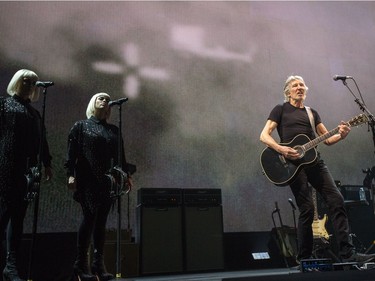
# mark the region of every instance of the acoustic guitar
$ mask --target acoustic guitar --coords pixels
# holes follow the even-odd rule
[[[297,135],[290,143],[280,143],[280,145],[288,146],[294,148],[299,153],[300,157],[294,161],[286,158],[281,154],[269,147],[266,147],[262,152],[260,156],[260,162],[263,173],[268,179],[270,181],[277,186],[285,186],[290,184],[295,178],[303,167],[315,164],[318,154],[315,148],[318,144],[324,141],[330,137],[338,133],[339,127],[336,128],[312,140],[307,135],[301,134]],[[368,116],[361,114],[354,117],[347,122],[349,127],[354,127],[362,124],[368,122]]]

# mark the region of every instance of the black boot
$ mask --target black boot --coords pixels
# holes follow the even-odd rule
[[[6,265],[3,272],[3,281],[26,281],[19,277],[18,272],[16,266],[16,253],[12,251],[7,253],[6,261]]]
[[[99,281],[107,281],[113,279],[114,279],[114,275],[110,273],[108,273],[106,269],[104,264],[104,260],[103,253],[98,252],[95,248],[94,253],[93,261],[92,265],[91,270],[92,268],[92,273],[96,275],[98,277]]]
[[[78,249],[77,257],[73,267],[74,271],[74,273],[75,281],[97,281],[97,280],[96,276],[91,274],[88,265],[88,256],[87,251],[82,250]]]

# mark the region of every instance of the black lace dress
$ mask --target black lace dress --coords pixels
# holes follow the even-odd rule
[[[1,204],[8,204],[16,200],[23,200],[26,191],[26,180],[25,175],[28,168],[37,165],[40,144],[41,130],[41,117],[38,111],[31,106],[29,100],[26,101],[15,95],[14,96],[0,97],[0,196]],[[43,155],[42,159],[45,167],[50,167],[51,163],[51,158],[47,141],[43,137]]]
[[[65,164],[68,177],[72,176],[76,177],[77,189],[74,194],[74,199],[83,205],[83,207],[93,210],[98,206],[102,204],[107,204],[112,200],[110,197],[110,180],[106,175],[113,165],[117,165],[118,157],[118,127],[114,125],[110,124],[103,120],[99,120],[93,116],[90,119],[77,121],[71,129],[68,138],[68,145],[67,160]],[[124,160],[123,147],[121,153]]]

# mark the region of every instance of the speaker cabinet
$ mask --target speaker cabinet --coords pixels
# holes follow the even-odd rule
[[[359,200],[359,189],[364,188],[367,202],[356,205],[349,204],[346,206],[351,232],[356,236],[353,236],[353,242],[359,252],[361,247],[366,248],[372,245],[375,238],[375,223],[373,193],[367,188],[362,186],[350,185],[346,185],[342,187],[341,191],[346,201],[348,200],[356,202],[360,201]]]
[[[183,272],[183,258],[182,225],[181,219],[182,215],[182,210],[181,206],[148,206],[140,205],[137,207],[138,237],[138,241],[140,245],[140,270],[141,274],[170,273]]]
[[[222,209],[222,205],[218,206],[184,206],[184,212],[185,248],[185,270],[187,271],[218,270],[224,268],[223,232]]]
[[[221,199],[221,189],[199,189],[193,188],[187,189],[165,188],[143,188],[138,191],[137,223],[138,222],[137,236],[140,244],[140,260],[141,274],[170,273],[175,272],[220,270],[224,269],[223,226]]]

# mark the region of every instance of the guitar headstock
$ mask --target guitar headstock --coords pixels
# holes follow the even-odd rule
[[[360,114],[356,116],[349,120],[348,123],[351,127],[358,126],[364,123],[367,123],[368,121],[368,117],[364,114]]]

